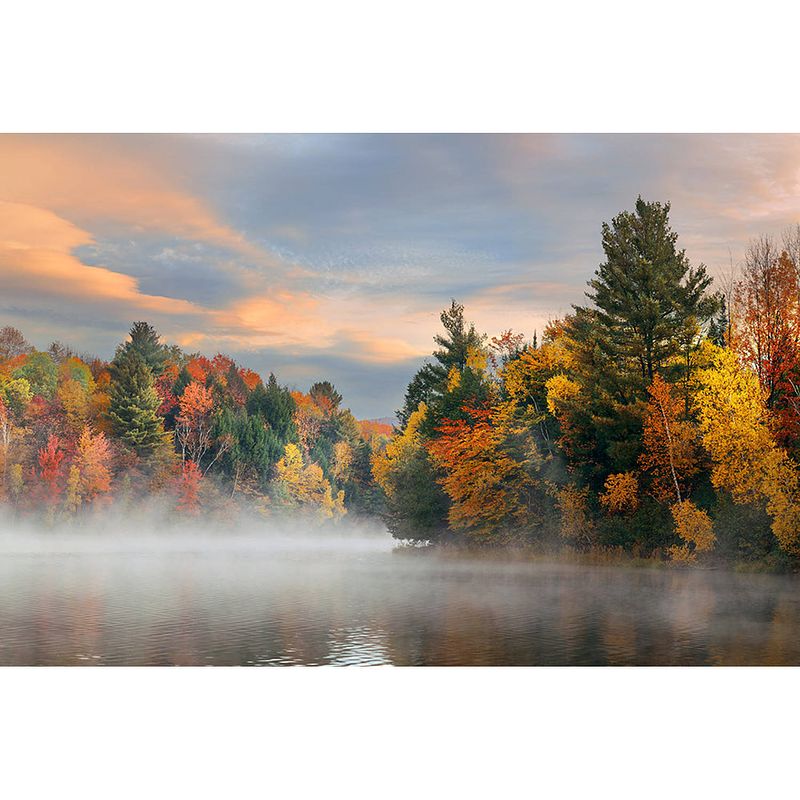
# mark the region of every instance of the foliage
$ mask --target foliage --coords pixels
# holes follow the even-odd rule
[[[729,492],[735,502],[747,503],[765,499],[772,521],[772,530],[782,548],[790,552],[797,551],[800,532],[800,496],[797,467],[776,443],[768,424],[768,415],[757,376],[743,368],[732,351],[706,343],[710,365],[699,374],[700,390],[697,395],[698,421],[704,445],[712,460],[711,480],[715,487]]]
[[[50,355],[46,352],[34,351],[24,357],[23,363],[12,371],[12,377],[26,380],[33,394],[40,396],[48,400],[52,398],[56,391],[58,380],[58,369]]]
[[[653,381],[658,369],[667,365],[681,352],[682,346],[695,330],[698,323],[708,319],[717,311],[718,300],[705,294],[711,282],[703,265],[692,269],[683,250],[677,248],[677,235],[669,225],[670,203],[646,202],[639,197],[634,212],[622,212],[602,228],[602,244],[606,259],[589,282],[591,290],[588,296],[595,304],[599,346],[629,373],[638,377],[640,394]]]
[[[110,366],[111,380],[109,396],[109,406],[107,414],[114,435],[136,451],[141,456],[145,456],[153,452],[162,440],[163,426],[157,411],[161,403],[154,386],[153,374],[142,357],[133,349],[122,349]]]
[[[650,476],[650,489],[656,499],[664,503],[674,502],[679,503],[686,498],[688,491],[688,482],[699,470],[694,427],[686,420],[682,418],[683,404],[670,385],[656,374],[648,390],[650,397],[645,414],[642,438],[643,451],[639,458],[639,464]]]
[[[156,330],[147,322],[140,321],[134,323],[130,329],[129,340],[120,345],[115,356],[115,361],[121,357],[127,355],[134,354],[140,358],[148,368],[154,377],[160,376],[166,365],[168,357],[167,348],[164,347]]]
[[[610,474],[605,483],[604,492],[599,495],[600,504],[608,513],[617,514],[635,511],[639,505],[639,484],[636,475],[631,472]]]
[[[670,548],[670,554],[673,560],[685,561],[694,560],[697,553],[708,551],[713,548],[716,538],[714,534],[712,521],[706,512],[698,508],[690,500],[683,500],[672,505],[671,512],[674,520],[676,533],[685,544]]]
[[[286,445],[283,457],[276,464],[276,478],[279,484],[278,491],[283,490],[283,496],[287,498],[290,506],[313,513],[324,519],[337,519],[346,513],[344,505],[344,492],[340,489],[335,495],[330,484],[324,477],[322,470],[317,464],[304,464],[301,452],[297,445],[290,443]]]
[[[500,414],[491,410],[464,407],[466,419],[444,420],[438,428],[439,436],[426,444],[433,463],[443,473],[439,480],[450,500],[448,520],[452,529],[466,529],[477,534],[492,533],[505,524],[522,521],[526,512],[525,491],[530,479],[523,463],[511,457],[504,447],[504,434]]]

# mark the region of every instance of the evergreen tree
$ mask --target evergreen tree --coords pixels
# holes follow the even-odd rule
[[[282,443],[281,450],[286,443],[296,441],[297,434],[293,418],[296,406],[295,400],[288,389],[279,385],[274,374],[270,374],[267,384],[258,384],[250,394],[246,405],[248,414],[252,416],[257,415],[264,420]]]
[[[260,486],[266,483],[270,477],[274,466],[283,454],[284,444],[259,416],[249,416],[244,412],[224,407],[215,424],[214,437],[219,440],[224,438],[230,444],[221,459],[221,468],[232,479],[236,488],[245,479]]]
[[[464,319],[464,306],[452,299],[450,307],[441,312],[440,319],[446,333],[435,335],[434,340],[439,347],[432,355],[436,362],[424,364],[412,379],[406,392],[403,408],[396,412],[402,428],[405,427],[410,417],[418,407],[420,402],[424,402],[432,411],[430,419],[435,420],[438,416],[435,411],[437,399],[447,394],[447,386],[450,370],[454,367],[460,371],[466,367],[470,351],[482,348],[486,337],[477,333],[473,323],[467,324]]]
[[[110,366],[111,377],[109,409],[107,415],[114,435],[136,450],[139,455],[148,455],[163,442],[163,428],[162,421],[156,412],[161,402],[154,386],[153,374],[141,356],[134,349],[123,350],[119,352]]]
[[[710,321],[708,332],[708,338],[716,345],[720,347],[725,347],[728,343],[730,322],[725,297],[721,296],[719,313]]]
[[[118,347],[116,356],[127,353],[136,353],[145,363],[156,378],[163,372],[170,352],[161,342],[159,335],[153,326],[146,322],[140,321],[133,324],[130,331],[130,339]]]
[[[309,394],[316,404],[324,409],[332,412],[337,410],[342,400],[342,396],[329,381],[315,382],[309,390]]]
[[[695,338],[692,334],[717,311],[717,296],[705,297],[705,291],[712,282],[703,265],[692,269],[683,250],[677,249],[677,235],[669,226],[670,203],[646,202],[638,197],[634,212],[623,212],[613,219],[611,225],[603,224],[602,243],[606,258],[589,284],[592,291],[586,295],[595,305],[593,317],[598,330],[597,344],[610,358],[616,368],[629,378],[636,396],[642,400],[656,372],[677,356],[681,355]]]

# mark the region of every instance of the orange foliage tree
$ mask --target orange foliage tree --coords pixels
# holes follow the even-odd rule
[[[189,460],[199,466],[202,458],[211,447],[214,403],[211,391],[197,381],[192,381],[186,387],[179,400],[179,414],[176,419],[175,434],[181,450],[181,454],[184,461]]]
[[[680,502],[686,498],[688,482],[699,470],[694,428],[689,422],[681,418],[684,406],[683,402],[660,376],[656,375],[648,389],[649,399],[644,419],[643,438],[643,451],[639,459],[640,466],[651,476],[651,492],[659,502]]]
[[[80,478],[80,493],[82,501],[93,502],[105,495],[111,490],[111,460],[112,456],[109,443],[104,433],[100,432],[93,434],[87,426],[84,428],[78,441],[76,455],[74,463],[78,470]]]
[[[490,533],[498,529],[502,523],[522,516],[526,509],[522,499],[528,483],[528,477],[521,463],[511,457],[503,448],[504,435],[496,410],[464,406],[463,410],[467,418],[455,420],[444,419],[438,427],[438,437],[427,442],[427,448],[434,464],[444,473],[439,482],[451,501],[448,516],[449,523],[453,529],[470,529],[478,533]]]
[[[631,472],[610,474],[605,482],[604,491],[599,497],[600,504],[610,513],[623,513],[637,510],[639,503],[639,485],[636,475]]]

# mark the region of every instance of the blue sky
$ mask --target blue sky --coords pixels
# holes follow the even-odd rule
[[[601,261],[600,224],[642,197],[672,202],[672,224],[692,263],[704,262],[714,275],[741,258],[748,239],[762,233],[775,234],[800,220],[800,137],[792,135],[249,135],[1,136],[0,145],[0,323],[17,325],[40,348],[55,338],[108,358],[134,319],[151,320],[168,341],[212,355],[221,350],[264,375],[273,370],[286,383],[303,390],[315,379],[333,380],[358,417],[385,416],[399,406],[406,383],[431,347],[440,311],[452,296],[465,304],[468,316],[492,336],[510,327],[529,335],[582,299],[585,283]]]

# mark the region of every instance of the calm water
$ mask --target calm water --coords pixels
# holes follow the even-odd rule
[[[0,665],[305,665],[336,664],[457,665],[800,664],[800,580],[796,577],[522,562],[396,547],[387,534],[343,536],[335,533],[322,536],[240,537],[78,538],[23,537],[0,543]]]

